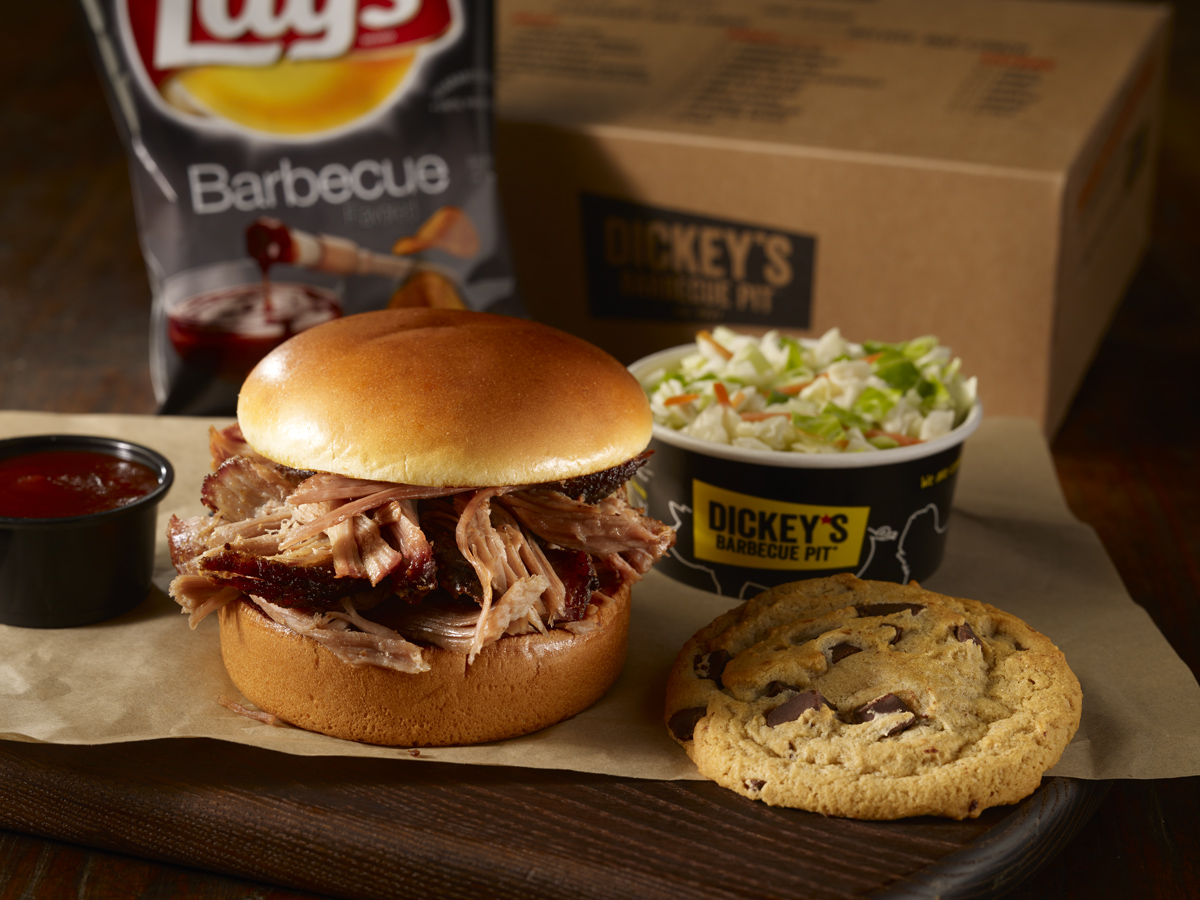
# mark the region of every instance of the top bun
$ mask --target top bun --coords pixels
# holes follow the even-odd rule
[[[651,439],[652,417],[642,386],[618,361],[586,341],[533,321],[464,310],[403,308],[352,315],[303,331],[268,354],[247,377],[238,400],[238,418],[244,437],[256,451],[283,465],[373,480],[435,486],[496,486],[543,483],[593,473],[625,461],[641,452]]]

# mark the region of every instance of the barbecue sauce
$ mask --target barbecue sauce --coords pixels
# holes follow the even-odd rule
[[[295,262],[295,250],[290,231],[286,225],[274,218],[261,217],[247,227],[246,234],[247,253],[258,263],[265,279],[271,265],[277,262],[286,263]]]
[[[49,450],[19,455],[0,460],[0,517],[23,518],[62,518],[92,514],[125,506],[152,492],[159,484],[158,474],[145,464],[99,452],[67,450]]]
[[[173,347],[184,362],[202,371],[233,382],[240,382],[266,353],[300,331],[341,316],[342,309],[336,294],[314,285],[297,283],[272,283],[269,274],[272,264],[295,262],[295,250],[289,229],[277,220],[263,217],[256,220],[246,229],[246,249],[262,271],[261,284],[237,285],[193,296],[175,306],[168,317],[167,332]]]
[[[269,301],[261,284],[239,285],[193,296],[173,308],[168,320],[168,333],[173,346],[183,361],[201,370],[230,380],[241,381],[265,354],[299,331],[341,316],[341,307],[335,294],[313,285],[294,283],[272,283]]]

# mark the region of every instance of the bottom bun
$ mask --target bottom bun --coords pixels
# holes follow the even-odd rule
[[[228,604],[219,611],[222,658],[235,685],[254,705],[297,727],[355,741],[383,745],[420,746],[464,745],[509,738],[542,729],[579,713],[596,702],[617,679],[625,659],[630,610],[630,584],[612,598],[595,597],[597,627],[580,635],[558,628],[546,633],[504,637],[485,647],[467,667],[466,654],[431,646],[423,650],[431,670],[414,675],[371,665],[350,665],[322,646],[275,623],[246,599]]]

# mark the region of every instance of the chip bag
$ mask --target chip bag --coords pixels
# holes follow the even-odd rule
[[[150,373],[162,414],[230,414],[243,377],[266,352],[300,330],[343,315],[395,305],[452,306],[520,315],[497,198],[492,156],[492,7],[476,0],[82,0],[105,87],[128,153],[140,241],[153,293]]]

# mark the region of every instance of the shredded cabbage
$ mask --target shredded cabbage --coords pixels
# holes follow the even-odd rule
[[[815,341],[802,342],[772,330],[760,337],[740,334],[722,325],[698,334],[695,348],[670,369],[653,370],[642,379],[656,422],[702,440],[755,449],[809,453],[872,452],[939,438],[961,424],[976,401],[976,379],[961,376],[961,362],[932,335],[898,343],[847,342],[836,327]]]

